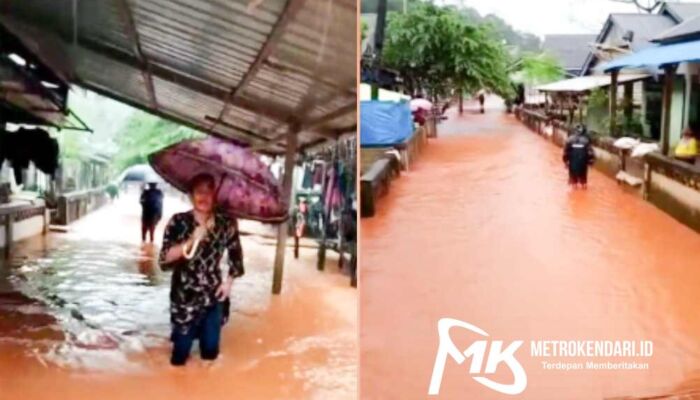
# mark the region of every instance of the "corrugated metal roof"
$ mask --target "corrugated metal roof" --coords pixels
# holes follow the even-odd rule
[[[686,2],[666,2],[663,7],[662,12],[667,11],[676,21],[681,22],[687,20],[687,19],[700,14],[700,3]]]
[[[559,60],[563,68],[568,70],[573,69],[578,69],[582,68],[584,62],[590,50],[590,43],[595,42],[597,35],[593,34],[552,34],[545,35],[542,49],[550,53]]]
[[[615,22],[623,32],[628,30],[633,32],[634,36],[631,43],[631,47],[634,51],[651,46],[651,40],[664,31],[672,27],[677,24],[669,17],[664,15],[654,14],[610,14],[611,20]]]
[[[611,82],[611,76],[606,74],[607,75],[595,75],[583,76],[559,81],[535,87],[538,90],[544,92],[571,92],[575,93],[588,91],[600,87],[609,86]],[[618,79],[618,83],[630,82],[644,79],[650,75],[648,74],[629,74],[625,75],[619,75]]]
[[[670,64],[676,64],[684,62],[696,62],[700,61],[700,41],[694,41],[650,47],[626,56],[618,58],[600,66],[599,69],[609,72],[613,70],[619,70],[625,68],[655,68]]]
[[[663,32],[654,39],[654,42],[664,43],[668,43],[691,39],[700,36],[700,15],[696,15],[695,17],[688,18],[682,23]]]
[[[356,126],[356,2],[352,0],[267,0],[254,2],[249,0],[104,0],[100,1],[4,0],[0,6],[0,21],[25,43],[33,43],[43,60],[72,82],[129,104],[205,131],[274,152],[281,152],[285,132],[293,126],[301,127],[299,142],[300,148],[325,138],[332,139]]]
[[[666,14],[617,13],[611,13],[595,41],[597,43],[605,43],[609,41],[608,36],[614,27],[621,36],[627,31],[633,31],[633,38],[629,46],[632,51],[636,51],[653,45],[652,40],[659,34],[667,30],[676,25],[675,19]],[[597,58],[594,52],[589,52],[582,69],[581,74],[584,75],[589,73]],[[623,42],[609,43],[614,46],[621,46]],[[621,40],[618,36],[615,40]]]

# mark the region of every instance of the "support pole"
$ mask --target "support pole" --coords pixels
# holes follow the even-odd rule
[[[13,243],[14,237],[14,214],[11,212],[5,215],[5,258],[9,258],[12,252]]]
[[[619,71],[614,69],[611,73],[611,83],[609,89],[609,103],[610,133],[611,136],[615,137],[617,129],[616,123],[617,107],[617,93],[618,77]]]
[[[664,67],[664,82],[662,100],[662,115],[661,138],[661,150],[662,154],[667,155],[669,151],[671,111],[672,96],[673,90],[673,86],[675,75],[676,65],[669,65]]]
[[[377,4],[377,15],[374,35],[374,53],[373,66],[372,66],[374,77],[373,76],[374,81],[371,86],[371,100],[378,100],[379,88],[379,79],[382,53],[384,41],[387,7],[387,0],[379,0]]]
[[[296,151],[297,147],[297,141],[300,125],[294,124],[288,132],[286,148],[284,174],[282,184],[282,198],[287,204],[291,204],[292,182]],[[276,248],[273,275],[272,293],[278,295],[281,291],[286,245],[288,233],[288,226],[287,221],[279,224],[278,228]]]
[[[623,109],[624,115],[627,120],[631,119],[633,116],[633,82],[627,82],[624,84],[624,88]]]
[[[458,90],[459,102],[459,113],[460,115],[463,114],[463,92],[461,88]]]

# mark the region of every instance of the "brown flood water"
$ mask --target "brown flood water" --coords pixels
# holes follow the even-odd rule
[[[700,383],[700,236],[644,201],[619,189],[614,181],[592,170],[589,191],[568,191],[559,148],[536,136],[514,119],[495,109],[482,116],[470,112],[459,118],[454,115],[439,128],[445,134],[430,143],[412,169],[393,184],[376,217],[361,220],[360,389],[362,399],[425,399],[438,345],[437,320],[447,316],[474,324],[499,341],[525,340],[516,356],[527,372],[528,386],[520,396],[506,396],[478,384],[469,374],[469,361],[462,365],[447,361],[439,399],[594,399],[649,396],[695,391],[697,396]],[[650,363],[647,371],[584,370],[575,372],[543,369],[542,361],[582,362],[578,359],[531,357],[529,340],[652,340],[654,357],[631,360]],[[460,336],[455,328],[453,337],[459,349],[466,349],[475,336]],[[511,384],[513,375],[499,367],[495,380]],[[598,362],[623,360],[603,358],[592,360]]]
[[[72,399],[352,399],[356,397],[357,377],[357,291],[349,286],[349,278],[338,271],[336,254],[330,252],[326,272],[316,272],[316,249],[301,248],[299,260],[295,260],[289,248],[282,295],[273,297],[270,293],[274,246],[257,236],[242,237],[247,275],[234,282],[231,319],[222,332],[222,355],[216,362],[208,365],[199,359],[195,343],[192,357],[184,369],[169,367],[169,326],[168,303],[169,275],[158,271],[152,256],[158,250],[151,246],[141,246],[137,197],[125,197],[77,222],[68,233],[35,238],[21,243],[10,261],[0,265],[0,399]],[[183,209],[185,205],[169,197],[166,201],[166,214]],[[241,223],[242,229],[264,231],[264,226],[252,223]]]

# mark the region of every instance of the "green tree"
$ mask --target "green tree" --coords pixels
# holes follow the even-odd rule
[[[511,67],[511,72],[514,73],[514,80],[520,83],[535,84],[541,84],[555,81],[561,79],[565,76],[565,70],[554,56],[544,53],[524,53]]]
[[[450,88],[467,91],[472,91],[481,88],[488,89],[505,97],[512,96],[512,88],[508,79],[508,69],[509,57],[504,45],[493,38],[492,31],[486,26],[470,23],[455,7],[440,7],[427,3],[420,3],[405,13],[391,13],[388,22],[383,58],[384,66],[400,71],[410,91],[414,92],[419,89],[426,89],[434,97],[448,94]]]
[[[127,167],[133,165],[147,162],[148,155],[172,144],[185,140],[204,137],[204,134],[192,129],[151,115],[140,111],[136,111],[116,138],[116,143],[119,149],[114,158],[113,164],[115,173],[119,173]]]

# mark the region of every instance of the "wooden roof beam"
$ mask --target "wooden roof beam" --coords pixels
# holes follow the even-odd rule
[[[127,1],[128,0],[116,0],[117,7],[124,23],[125,33],[130,39],[134,54],[138,59],[143,77],[152,107],[157,110],[158,106],[150,65],[141,48],[138,32],[135,25],[132,12]]]
[[[210,131],[214,129],[217,123],[221,121],[227,110],[229,103],[239,98],[249,83],[257,74],[263,63],[269,56],[278,44],[286,28],[300,10],[304,4],[306,0],[287,0],[281,15],[270,32],[266,41],[248,70],[244,75],[238,85],[230,91],[225,100],[222,108],[217,119],[212,124]],[[296,118],[290,115],[290,119]],[[291,119],[289,123],[293,123]]]

